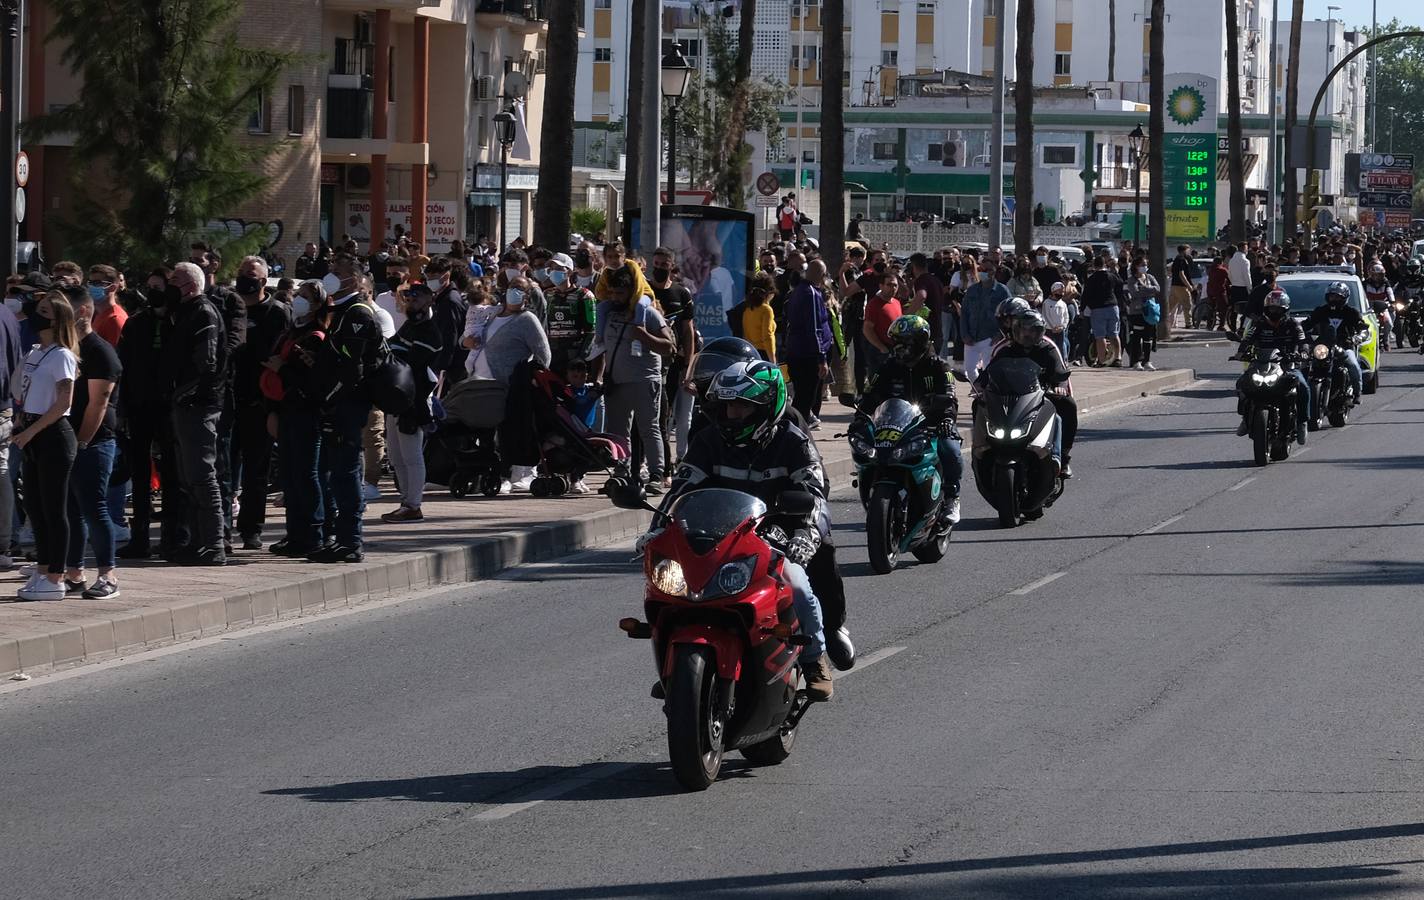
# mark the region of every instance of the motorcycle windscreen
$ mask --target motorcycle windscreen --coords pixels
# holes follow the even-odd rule
[[[921,417],[921,412],[916,406],[902,399],[890,399],[881,404],[875,411],[872,421],[872,427],[877,444],[884,443],[894,443],[914,427]]]
[[[984,389],[991,393],[1007,397],[1022,396],[1037,392],[1040,388],[1040,377],[1043,370],[1034,360],[1024,357],[1014,357],[1000,356],[993,360],[983,372]]]
[[[757,497],[738,491],[720,488],[709,488],[688,493],[677,499],[669,510],[669,516],[685,534],[693,551],[703,556],[714,548],[729,534],[748,519],[765,516],[769,508]]]

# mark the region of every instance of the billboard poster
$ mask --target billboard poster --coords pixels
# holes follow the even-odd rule
[[[429,200],[426,205],[426,244],[438,250],[452,241],[464,237],[459,232],[458,212],[460,204],[447,200]],[[337,234],[345,233],[359,244],[369,242],[371,235],[371,204],[369,198],[347,200],[345,207],[345,215]],[[387,236],[393,236],[393,228],[398,224],[408,232],[411,224],[411,202],[407,201],[393,201],[387,204]]]
[[[753,264],[754,238],[754,215],[740,210],[709,206],[664,206],[661,211],[661,246],[674,251],[683,285],[692,294],[696,311],[696,326],[705,339],[730,335],[727,312],[745,297],[747,278]],[[634,209],[625,212],[625,227],[630,249],[635,253],[642,252],[639,246],[639,213]]]

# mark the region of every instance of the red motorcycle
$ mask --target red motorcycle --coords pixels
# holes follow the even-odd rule
[[[802,517],[812,510],[815,498],[802,492],[783,493],[774,512],[755,496],[733,490],[713,488],[686,493],[653,522],[664,530],[644,546],[646,622],[626,617],[618,625],[630,638],[651,639],[660,678],[652,696],[664,700],[671,763],[676,779],[688,790],[705,790],[718,776],[726,751],[737,750],[753,764],[775,765],[789,757],[800,720],[811,703],[802,687],[798,652],[809,640],[800,633],[790,585],[781,573],[786,532],[775,523],[781,516]],[[610,492],[614,503],[622,508],[649,508],[639,488]]]

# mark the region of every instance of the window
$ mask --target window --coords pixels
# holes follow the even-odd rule
[[[819,46],[808,44],[806,45],[793,45],[791,49],[791,57],[793,65],[799,62],[803,59],[810,63],[815,63],[819,57]]]
[[[943,160],[943,151],[944,145],[940,142],[928,144],[927,153],[927,161],[939,162]]]
[[[1003,162],[1007,164],[1011,164],[1016,162],[1016,145],[1005,145],[1003,148]]]
[[[1056,23],[1071,23],[1073,20],[1073,0],[1057,0],[1056,5]]]
[[[935,0],[920,0],[917,3],[917,12],[920,14],[934,14],[936,11],[936,4]]]
[[[397,98],[396,95],[396,65],[395,46],[389,47],[388,60],[388,81],[387,86],[388,102],[395,102]]]
[[[490,139],[489,126],[489,120],[487,116],[481,115],[478,120],[477,135],[477,140],[479,148],[488,148]]]
[[[984,13],[985,17],[998,16],[1002,10],[1000,10],[1001,4],[1000,0],[984,0]]]
[[[594,62],[611,62],[611,48],[607,47],[596,47],[594,51]]]
[[[611,0],[594,0],[594,9],[611,9],[612,5]]]
[[[1077,145],[1044,145],[1042,148],[1043,166],[1077,166]]]
[[[851,74],[848,67],[842,68],[842,87],[848,89],[851,85]]]
[[[304,85],[291,85],[288,90],[287,131],[289,135],[300,135],[304,132],[305,114],[305,108]]]
[[[256,98],[255,105],[250,114],[248,122],[248,132],[256,134],[268,134],[271,130],[271,116],[270,101],[265,91],[259,91]]]
[[[1059,52],[1055,54],[1055,75],[1071,75],[1071,53]]]
[[[882,60],[881,65],[885,67],[898,67],[898,50],[882,50]]]
[[[897,158],[897,144],[894,142],[874,142],[872,149],[872,158],[876,160],[893,160]]]

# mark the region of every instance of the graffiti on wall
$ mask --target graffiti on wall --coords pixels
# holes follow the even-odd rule
[[[284,233],[284,226],[282,220],[276,219],[265,221],[258,221],[235,218],[226,218],[207,222],[207,231],[216,234],[225,234],[234,240],[257,235],[262,242],[258,252],[263,254],[276,249]]]

